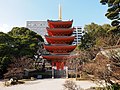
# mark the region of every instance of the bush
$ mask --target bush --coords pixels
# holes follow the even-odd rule
[[[66,84],[63,84],[65,90],[67,89],[68,90],[83,90],[83,89],[76,85],[76,83],[70,80],[66,80],[65,83]]]
[[[120,90],[120,85],[118,83],[114,83],[112,86],[112,90]]]

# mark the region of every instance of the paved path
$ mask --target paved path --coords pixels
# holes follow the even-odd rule
[[[8,87],[0,86],[0,90],[63,90],[63,84],[64,84],[66,79],[40,79],[42,80],[28,81],[24,84],[11,86]],[[92,86],[96,86],[93,82],[87,81],[76,81],[77,85],[81,86],[80,87],[85,89],[88,88]],[[2,83],[1,81],[0,83]]]

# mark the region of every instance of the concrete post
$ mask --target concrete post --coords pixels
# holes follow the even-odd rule
[[[66,65],[66,78],[68,78],[68,67]]]
[[[54,62],[52,62],[52,80],[54,77]]]
[[[54,79],[54,66],[52,66],[52,79]]]

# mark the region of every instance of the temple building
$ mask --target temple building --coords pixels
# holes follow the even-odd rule
[[[76,48],[76,45],[72,45],[73,42],[75,38],[75,36],[72,36],[72,34],[75,28],[72,27],[73,20],[67,21],[63,21],[61,15],[61,6],[59,9],[59,20],[54,21],[52,20],[47,20],[48,26],[46,29],[47,29],[47,31],[48,35],[45,35],[46,40],[48,43],[49,44],[44,44],[44,48],[49,52],[50,52],[50,55],[42,55],[43,58],[47,60],[51,61],[52,69],[52,78],[59,78],[64,77],[68,78],[68,67],[66,65],[66,61],[68,57],[69,57],[71,52]]]

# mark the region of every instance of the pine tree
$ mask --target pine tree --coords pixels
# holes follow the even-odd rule
[[[116,26],[117,26],[117,29],[118,27],[120,31],[120,25],[119,27],[120,21],[120,0],[100,0],[100,4],[101,3],[104,5],[108,5],[108,9],[106,14],[105,15],[108,19],[112,20],[112,24],[111,22],[112,26]]]

